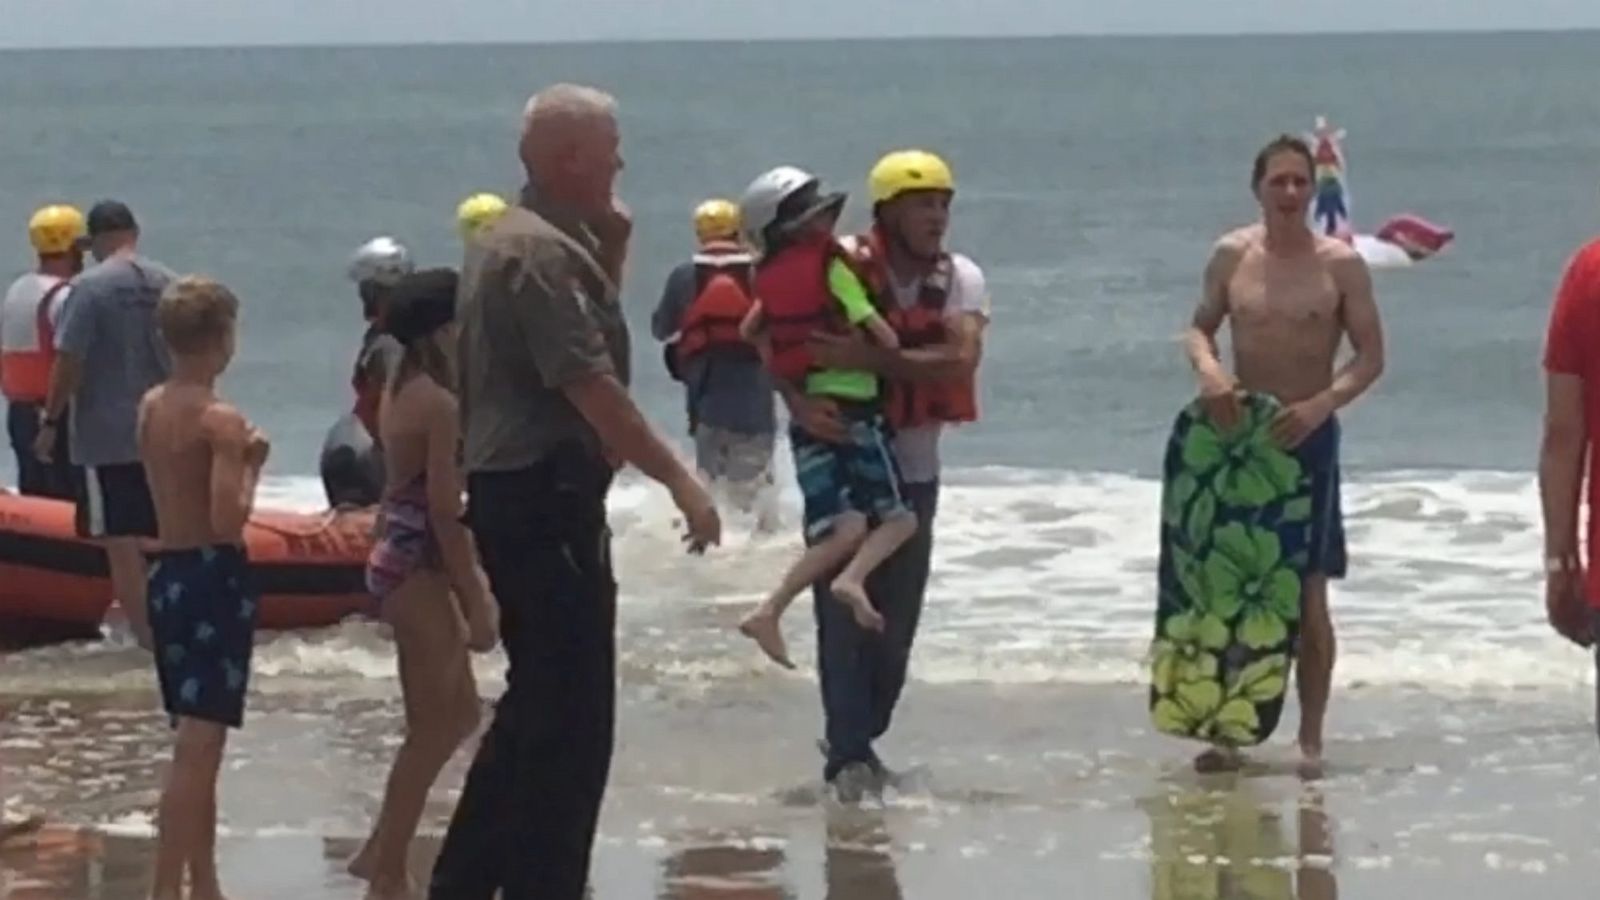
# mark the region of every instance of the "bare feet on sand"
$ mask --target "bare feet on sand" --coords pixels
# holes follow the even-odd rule
[[[1301,777],[1308,780],[1319,779],[1323,776],[1323,770],[1322,750],[1320,744],[1301,742],[1299,745],[1301,757],[1298,767],[1298,772]]]
[[[369,846],[364,846],[349,862],[346,869],[347,873],[361,881],[371,881],[375,866]]]
[[[832,582],[831,590],[835,598],[849,606],[858,625],[867,630],[875,632],[882,632],[884,628],[884,621],[881,615],[873,608],[862,583],[847,580],[841,577]]]
[[[1243,765],[1243,756],[1236,749],[1225,747],[1212,747],[1196,757],[1193,764],[1197,772],[1204,774],[1210,774],[1237,771]]]
[[[763,604],[739,623],[739,631],[756,642],[759,648],[772,660],[785,668],[794,669],[795,667],[788,655],[785,641],[782,635],[778,616],[767,604]]]

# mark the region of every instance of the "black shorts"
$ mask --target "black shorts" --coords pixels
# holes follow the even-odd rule
[[[78,536],[86,538],[143,537],[155,538],[158,533],[155,511],[143,465],[138,462],[100,466],[85,466],[78,488],[75,522]]]

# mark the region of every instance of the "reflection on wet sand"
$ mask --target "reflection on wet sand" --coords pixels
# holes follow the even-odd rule
[[[1281,810],[1253,795],[1247,779],[1231,778],[1232,783],[1210,791],[1186,786],[1141,802],[1151,823],[1151,900],[1337,900],[1337,883],[1333,868],[1332,832],[1320,793],[1308,786],[1298,800],[1296,820],[1297,843],[1290,844]]]
[[[710,834],[691,839],[687,845],[663,859],[658,900],[800,900],[794,884],[803,879],[804,873],[786,870],[793,866],[782,837],[729,834]],[[902,895],[884,821],[880,815],[858,810],[829,810],[826,817],[823,868],[824,900],[900,900]]]
[[[9,900],[60,900],[64,898],[97,897],[102,895],[136,897],[145,889],[143,857],[149,857],[148,849],[138,850],[136,840],[111,838],[92,832],[55,828],[43,828],[28,834],[17,836],[0,846],[0,896]]]
[[[659,900],[796,900],[793,894],[782,885],[785,854],[782,849],[761,847],[761,841],[719,843],[716,836],[707,836],[707,842],[684,847],[672,853],[662,860]],[[726,835],[719,840],[730,840]]]
[[[823,894],[799,890],[797,884],[815,881],[815,873],[799,871],[788,849],[797,834],[733,832],[684,835],[680,845],[659,862],[657,900],[795,900],[815,895],[821,900],[902,900],[902,893],[882,816],[867,812],[830,810],[827,814],[821,869]],[[7,900],[139,900],[148,894],[155,842],[149,835],[117,835],[95,830],[50,826],[29,834],[15,836],[0,849],[0,898]],[[240,896],[264,897],[281,896],[361,897],[364,887],[345,873],[345,862],[359,842],[357,838],[255,837],[220,841],[219,857],[230,889]],[[425,886],[441,841],[437,835],[423,835],[414,843],[410,858],[412,883]]]
[[[33,834],[17,837],[0,848],[0,900],[142,900],[147,897],[153,871],[154,839],[149,834],[119,835],[96,830],[49,826]],[[225,883],[233,895],[251,897],[301,896],[362,897],[364,886],[345,873],[345,862],[357,839],[324,839],[320,859],[309,838],[285,836],[219,840],[218,850]],[[425,886],[440,844],[436,836],[424,836],[414,844],[410,861],[413,883]]]
[[[881,818],[867,813],[829,818],[825,855],[826,900],[900,900],[902,895],[893,858],[889,851],[890,840]]]

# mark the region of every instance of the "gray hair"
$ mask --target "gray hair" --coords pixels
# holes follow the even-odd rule
[[[539,128],[557,124],[585,123],[615,117],[617,105],[615,98],[600,89],[578,84],[561,83],[546,88],[530,97],[524,107],[522,118],[522,134],[524,138]]]

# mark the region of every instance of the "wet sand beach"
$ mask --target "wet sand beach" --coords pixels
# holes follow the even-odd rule
[[[1510,897],[1535,891],[1542,900],[1590,900],[1600,868],[1600,756],[1593,724],[1593,661],[1549,633],[1537,599],[1535,495],[1527,476],[1483,474],[1448,482],[1374,479],[1349,489],[1352,553],[1361,565],[1334,595],[1341,640],[1324,778],[1308,784],[1295,774],[1296,703],[1291,695],[1277,732],[1242,774],[1198,776],[1188,764],[1199,747],[1157,735],[1150,726],[1141,660],[1151,627],[1149,545],[1156,486],[1139,479],[1048,477],[998,471],[968,473],[946,486],[932,584],[907,691],[881,753],[905,778],[880,804],[842,809],[821,791],[820,722],[810,604],[798,603],[784,623],[799,671],[779,671],[732,627],[793,547],[787,533],[758,539],[737,528],[713,565],[683,557],[660,496],[625,483],[612,503],[623,597],[619,638],[620,707],[617,751],[592,868],[595,900],[743,898],[964,900],[987,896],[1175,900]],[[231,734],[220,794],[222,876],[233,898],[360,898],[364,887],[343,872],[377,809],[402,720],[392,645],[379,625],[358,619],[327,630],[259,635],[244,730]],[[153,849],[153,815],[171,743],[149,660],[118,627],[104,642],[55,644],[0,656],[0,788],[8,821],[41,812],[45,831],[9,842],[1,855],[9,899],[135,900],[147,887]],[[464,753],[448,766],[427,808],[414,862],[423,880],[468,762]],[[504,657],[497,652],[475,660],[483,697],[498,696]],[[272,501],[309,506],[312,491],[300,481],[267,485]]]
[[[1600,765],[1580,686],[1563,694],[1448,695],[1405,689],[1352,689],[1335,704],[1326,777],[1310,783],[1297,777],[1283,729],[1242,774],[1200,776],[1186,766],[1191,748],[1151,733],[1138,691],[1127,687],[947,685],[916,690],[885,749],[904,777],[902,790],[854,809],[824,798],[809,737],[817,728],[809,683],[776,675],[687,693],[658,685],[625,682],[618,752],[594,861],[594,898],[791,898],[951,900],[981,896],[1147,899],[1512,896],[1532,891],[1552,900],[1591,898],[1600,861]],[[224,882],[235,898],[360,897],[363,887],[343,873],[375,809],[398,725],[398,703],[377,683],[365,696],[298,691],[259,695],[245,730],[234,735],[222,782],[220,851]],[[153,847],[152,816],[167,753],[165,723],[149,690],[105,694],[5,697],[4,761],[9,815],[43,812],[50,824],[35,836],[14,839],[1,854],[8,898],[131,900],[146,890]],[[424,879],[465,765],[458,757],[431,801],[416,852],[417,877]]]

